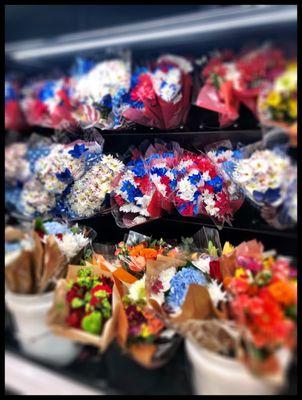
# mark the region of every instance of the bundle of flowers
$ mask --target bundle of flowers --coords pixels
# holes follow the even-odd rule
[[[25,143],[17,142],[5,147],[5,182],[10,185],[17,185],[18,183],[22,184],[28,179],[30,175],[30,171],[29,164],[27,157],[28,145]]]
[[[150,145],[145,154],[145,162],[148,168],[149,175],[157,190],[161,196],[161,207],[169,212],[171,211],[173,202],[173,195],[176,186],[178,173],[177,166],[183,151],[177,142],[173,142],[168,144],[158,142],[153,145]]]
[[[237,161],[243,158],[243,154],[239,149],[233,150],[231,144],[231,143],[225,142],[219,143],[207,146],[206,151],[206,155],[216,164],[223,179],[227,186],[231,207],[234,213],[240,208],[244,201],[244,196],[242,190],[235,183],[230,177],[228,171],[232,171]]]
[[[73,115],[83,128],[88,128],[94,126],[100,127],[102,129],[116,129],[121,127],[125,124],[121,114],[122,105],[130,87],[130,62],[120,59],[107,60],[99,63],[95,63],[80,59],[74,73],[72,80],[72,95],[76,110]]]
[[[157,316],[155,311],[147,304],[145,285],[145,276],[128,287],[122,298],[122,302],[119,313],[117,332],[117,340],[122,349],[129,353],[133,359],[142,365],[148,368],[158,367],[167,362],[173,353],[173,348],[177,347],[178,342],[174,332],[166,329],[164,322]]]
[[[263,90],[259,98],[258,107],[258,111],[261,121],[264,126],[278,126],[290,133],[291,128],[297,130],[297,62],[293,62],[288,64],[285,72],[278,76],[270,87]]]
[[[186,216],[192,216],[204,215],[212,218],[217,223],[222,224],[226,221],[229,221],[232,216],[232,209],[227,186],[215,164],[205,154],[195,154],[188,152],[184,152],[178,163],[177,170],[178,175],[174,195],[174,204],[181,215]]]
[[[290,157],[277,149],[271,150],[267,149],[263,150],[256,150],[244,158],[237,160],[233,168],[228,170],[232,179],[244,192],[246,196],[252,203],[260,208],[264,218],[269,222],[270,217],[266,218],[267,211],[273,212],[274,217],[284,205],[285,199],[289,200],[288,197],[289,193],[294,196],[294,191],[289,191],[290,183],[297,177],[297,169],[292,163]],[[287,227],[286,223],[283,227]]]
[[[257,116],[257,103],[260,92],[262,88],[284,70],[285,62],[282,52],[267,46],[263,46],[253,51],[247,52],[240,56],[234,56],[232,52],[228,51],[214,55],[203,69],[202,76],[204,83],[197,97],[196,105],[219,113],[219,121],[221,126],[225,126],[234,122],[239,116],[239,107],[241,103],[247,107]]]
[[[144,223],[152,219],[159,218],[162,214],[163,210],[161,206],[161,196],[154,185],[151,180],[142,153],[136,149],[132,149],[132,157],[130,161],[126,163],[123,172],[117,176],[113,184],[113,190],[111,194],[111,201],[112,213],[115,218],[117,225],[121,227],[132,227],[136,225]]]
[[[80,228],[77,226],[69,227],[65,224],[57,222],[48,222],[44,224],[39,220],[35,220],[34,229],[27,230],[7,227],[5,232],[6,246],[6,263],[5,276],[8,289],[17,293],[41,293],[52,289],[56,281],[66,273],[66,267],[69,261],[77,260],[81,255],[81,252],[87,247],[91,239],[91,231],[85,228]]]
[[[19,132],[26,129],[27,125],[25,117],[20,104],[21,98],[20,88],[16,82],[5,79],[5,129]]]
[[[79,342],[96,346],[102,350],[105,350],[115,336],[115,327],[119,301],[119,295],[112,278],[111,274],[101,270],[93,266],[85,266],[69,265],[67,277],[59,281],[56,287],[53,306],[50,311],[48,317],[48,322],[54,333]]]
[[[155,127],[159,129],[173,129],[184,124],[186,121],[190,105],[192,81],[190,74],[192,71],[192,66],[189,61],[181,57],[170,55],[166,55],[159,58],[156,62],[154,68],[150,69],[145,67],[137,69],[132,76],[130,94],[124,105],[123,117],[130,121],[146,126]]]
[[[281,366],[278,361],[280,355],[279,351],[288,347],[293,348],[295,344],[295,338],[297,303],[297,290],[296,273],[287,258],[276,257],[274,251],[264,252],[263,245],[255,240],[244,242],[235,248],[229,245],[224,248],[222,256],[214,261],[215,265],[215,275],[218,282],[224,291],[226,304],[224,320],[208,321],[192,321],[182,326],[182,333],[208,349],[213,350],[212,346],[215,342],[215,351],[229,357],[237,357],[247,365],[255,373],[262,375],[279,373]],[[226,343],[218,343],[219,337],[208,338],[209,328],[213,328],[215,324],[229,336]],[[196,331],[194,324],[201,328]],[[217,329],[216,335],[221,334]]]
[[[24,97],[21,104],[27,119],[28,124],[32,126],[39,126],[61,130],[72,130],[78,125],[72,114],[73,110],[70,95],[70,85],[69,78],[62,78],[55,80],[48,80],[37,82],[27,86],[23,89]]]
[[[156,260],[159,254],[166,255],[173,254],[173,247],[167,243],[163,239],[157,240],[137,233],[133,231],[130,231],[125,240],[119,243],[116,247],[115,255],[121,263],[122,267],[135,276],[139,278],[145,273],[147,261],[150,260]]]
[[[113,181],[117,174],[120,174],[124,167],[123,162],[109,154],[107,155],[103,155],[100,161],[95,164],[79,179],[75,181],[65,199],[66,208],[61,212],[69,218],[88,218],[102,211],[106,195],[110,193],[113,187]]]
[[[27,181],[23,188],[18,206],[19,212],[26,216],[32,217],[52,215],[59,216],[66,214],[65,198],[70,192],[72,184],[81,178],[102,159],[102,137],[93,141],[86,141],[78,140],[69,144],[51,144],[45,147],[38,147],[31,152],[28,156],[31,170],[31,179]],[[41,195],[37,195],[40,191]]]

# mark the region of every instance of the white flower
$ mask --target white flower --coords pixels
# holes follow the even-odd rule
[[[166,195],[166,187],[165,185],[161,183],[161,177],[155,174],[151,174],[151,177],[152,181],[155,185],[160,193],[165,197]]]
[[[188,201],[192,201],[193,200],[196,189],[196,187],[190,183],[190,182],[186,176],[179,181],[177,186],[178,192],[179,197],[184,200]]]
[[[216,216],[219,212],[219,208],[216,207],[211,204],[212,205],[207,205],[205,208],[207,213],[211,216]]]
[[[139,301],[140,300],[144,300],[146,301],[145,279],[145,275],[139,280],[138,280],[132,284],[129,288],[128,297],[135,302]]]
[[[210,271],[210,267],[209,263],[210,263],[211,259],[210,257],[202,258],[202,257],[194,261],[192,261],[192,263],[193,265],[204,273],[209,273]]]
[[[143,209],[147,209],[148,205],[149,206],[151,199],[152,196],[150,195],[145,195],[141,197],[136,197],[135,200],[137,205],[141,206]],[[141,209],[140,210],[141,212]]]
[[[205,171],[202,175],[202,177],[204,181],[208,181],[212,179],[211,178],[208,171]]]
[[[220,301],[225,302],[227,301],[227,293],[221,290],[222,283],[218,284],[217,280],[213,280],[208,284],[207,288],[209,292],[210,296],[215,307],[217,307],[217,306]]]
[[[159,280],[161,281],[163,287],[162,291],[164,291],[164,292],[170,289],[170,282],[173,277],[176,273],[176,269],[175,267],[171,267],[161,272],[159,276]]]
[[[55,236],[55,239],[61,252],[66,256],[68,260],[70,260],[78,254],[84,247],[88,245],[89,241],[89,238],[85,237],[82,233],[72,234],[74,233],[67,233],[63,235],[62,239],[60,239]]]
[[[138,225],[146,222],[147,220],[147,219],[143,217],[138,216],[133,219],[133,223],[134,225]]]

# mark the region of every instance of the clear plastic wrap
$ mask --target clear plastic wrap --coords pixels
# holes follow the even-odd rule
[[[20,132],[27,128],[26,119],[21,107],[21,90],[20,86],[16,80],[5,79],[5,129]]]

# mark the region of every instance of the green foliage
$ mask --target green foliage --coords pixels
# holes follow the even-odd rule
[[[44,226],[43,221],[41,217],[37,217],[34,222],[34,230],[37,231],[43,232],[45,235],[46,231],[46,230]]]
[[[71,308],[75,309],[78,308],[82,307],[85,304],[83,299],[82,299],[75,297],[71,302]]]

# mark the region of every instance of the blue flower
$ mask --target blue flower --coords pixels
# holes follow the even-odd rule
[[[192,185],[196,185],[200,182],[201,178],[201,174],[199,173],[189,176],[189,180]]]
[[[142,159],[138,159],[136,160],[132,160],[126,165],[131,167],[131,171],[138,177],[143,177],[146,175],[146,171],[144,165],[144,163]]]
[[[60,234],[64,234],[68,232],[71,232],[67,225],[54,221],[48,221],[50,222],[45,222],[43,225],[45,229],[47,234],[49,235],[54,234],[52,235]]]
[[[177,183],[177,179],[174,179],[169,182],[170,187],[172,190],[176,190]]]
[[[15,90],[14,89],[10,84],[5,84],[5,101],[14,100],[16,100],[17,99],[17,95]]]
[[[185,299],[190,284],[197,284],[202,286],[206,286],[207,281],[203,273],[199,270],[193,267],[185,267],[175,274],[170,283],[171,285],[169,293],[167,296],[166,300],[169,306],[176,310],[181,307]]]
[[[68,152],[70,154],[75,158],[79,159],[82,155],[84,152],[88,150],[89,149],[85,147],[85,144],[75,144],[74,148]]]
[[[101,103],[102,106],[111,110],[112,108],[112,98],[110,94],[107,94],[102,98]]]
[[[134,202],[136,197],[142,197],[143,195],[139,188],[136,188],[130,181],[126,180],[127,181],[123,181],[120,191],[127,192],[128,201],[132,203]]]
[[[216,154],[218,155],[223,153],[228,150],[228,148],[223,146],[221,147],[220,147],[216,150]]]
[[[62,173],[56,173],[56,176],[59,181],[65,183],[70,182],[68,181],[72,180],[72,176],[70,171],[67,167]]]
[[[86,74],[94,67],[95,63],[95,62],[91,60],[78,57],[76,60],[76,64],[72,72],[73,75],[82,75]]]
[[[278,200],[280,197],[280,188],[274,189],[268,188],[264,193],[257,191],[253,191],[253,197],[255,200],[255,201],[264,203],[269,204],[271,204]]]
[[[217,193],[221,191],[223,186],[223,180],[218,176],[216,176],[216,177],[207,182],[207,184],[213,187],[215,193]]]
[[[55,82],[51,81],[47,81],[40,91],[38,95],[38,96],[42,103],[43,102],[44,102],[50,98],[54,97],[55,87]]]
[[[167,169],[163,167],[164,168],[154,167],[152,168],[151,169],[151,174],[155,174],[161,177],[164,176],[165,176],[165,175],[167,171]]]
[[[174,157],[174,153],[172,152],[166,152],[162,154],[163,159],[164,158],[167,158]]]
[[[233,153],[232,157],[237,160],[238,160],[243,158],[243,155],[241,151],[239,150],[234,150]]]

